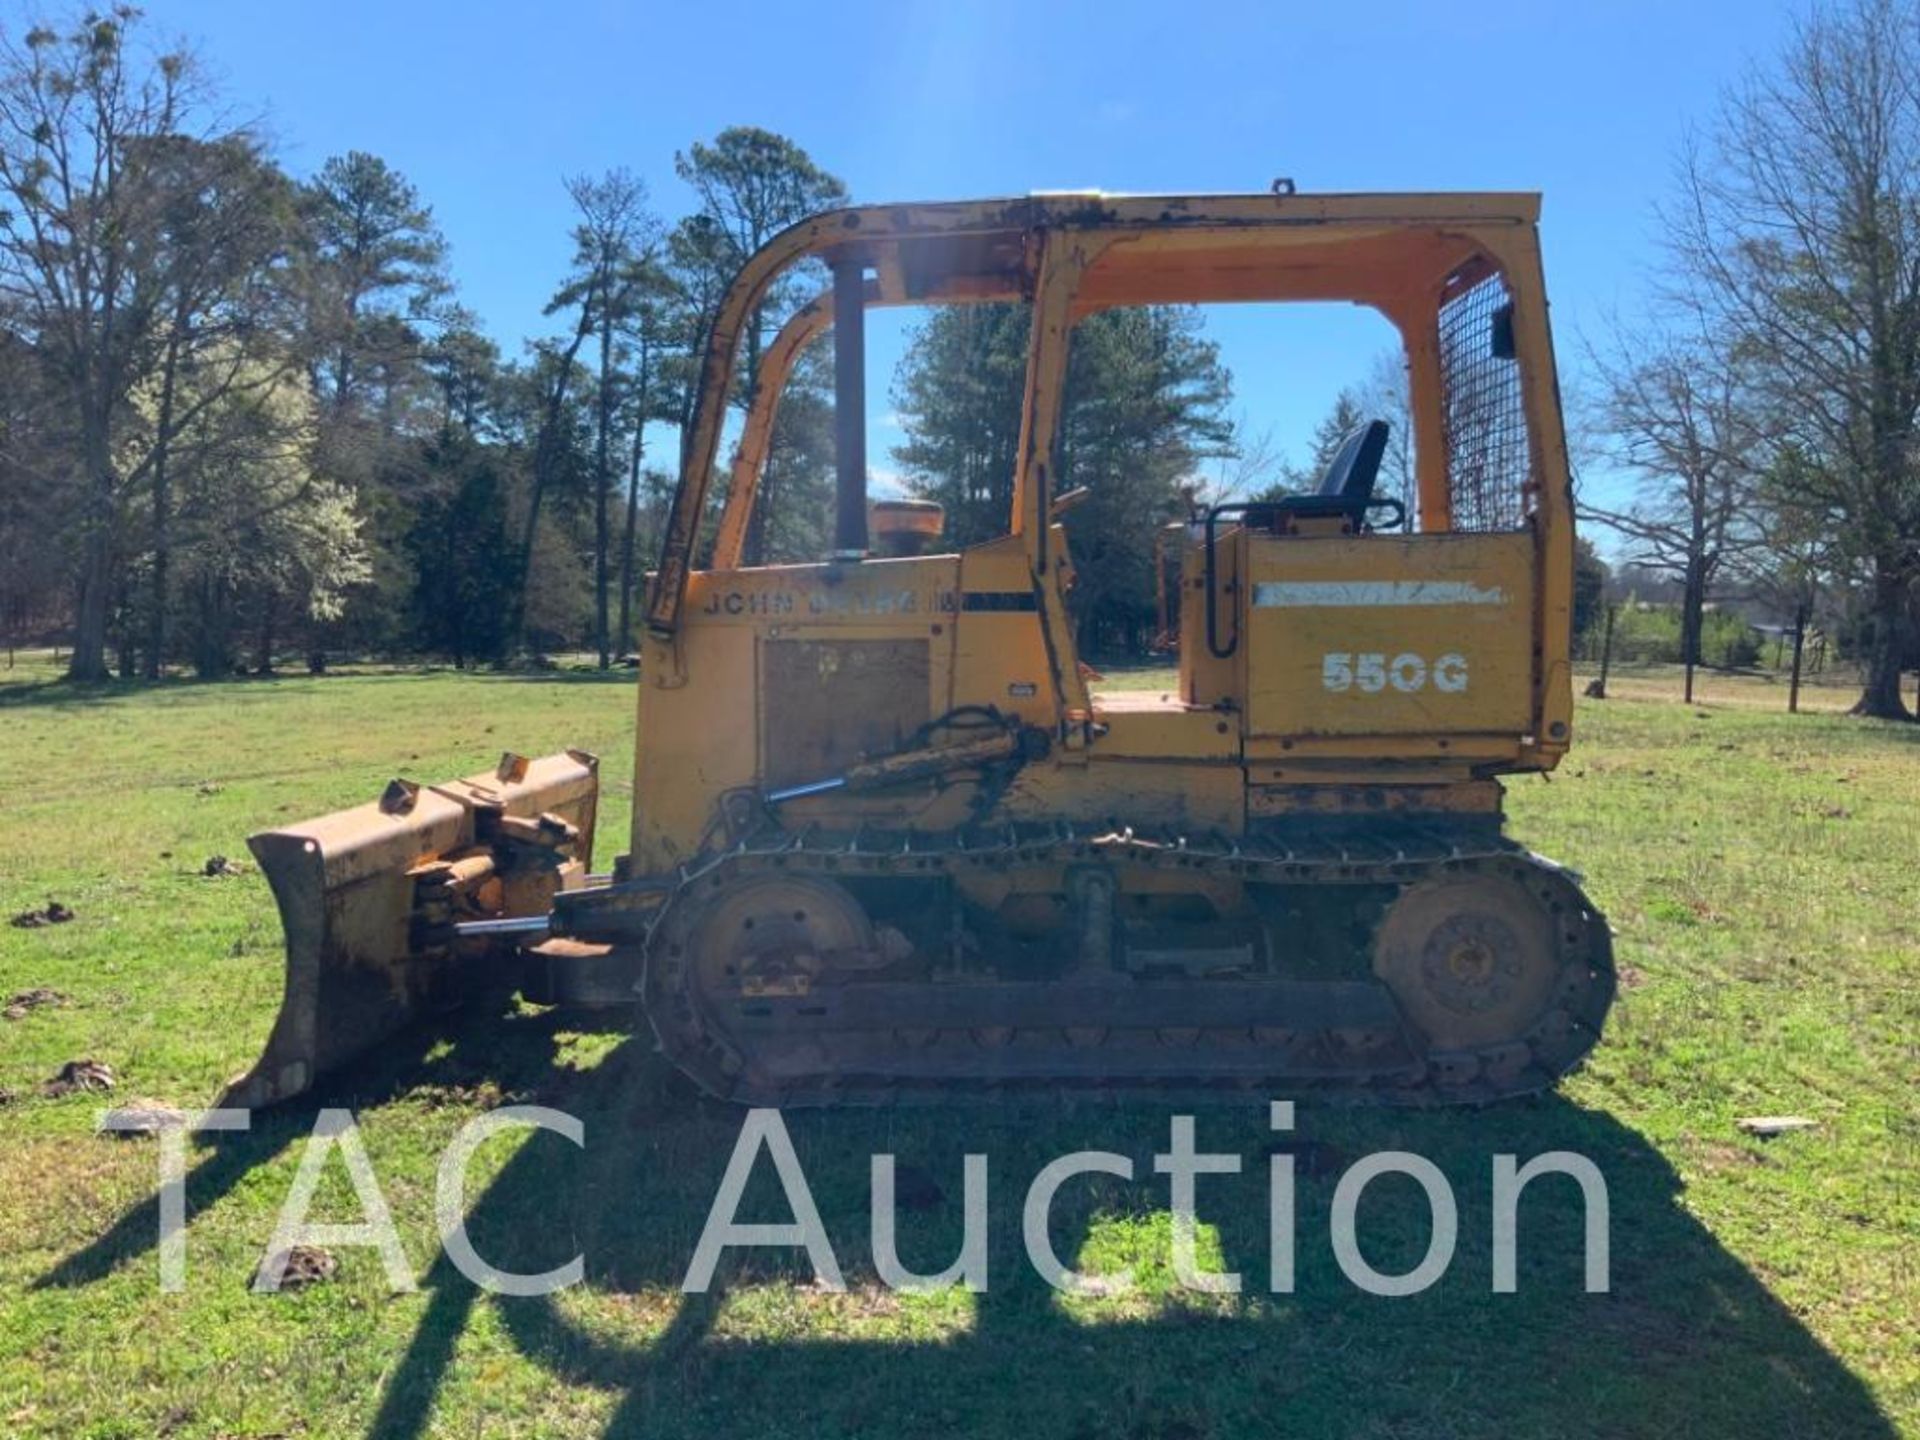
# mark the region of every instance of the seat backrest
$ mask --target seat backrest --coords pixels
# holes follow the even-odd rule
[[[1363,507],[1371,497],[1382,463],[1390,429],[1387,422],[1377,419],[1366,422],[1346,436],[1330,460],[1317,491],[1320,497],[1337,498]]]
[[[1367,527],[1368,510],[1376,505],[1373,495],[1391,429],[1386,421],[1372,419],[1345,437],[1330,459],[1318,487],[1311,493],[1294,494],[1225,509],[1243,511],[1245,523],[1256,529],[1290,532],[1292,520],[1311,518],[1344,520],[1348,533],[1360,533]],[[1377,505],[1395,512],[1388,525],[1404,524],[1404,509],[1398,501],[1382,500]]]

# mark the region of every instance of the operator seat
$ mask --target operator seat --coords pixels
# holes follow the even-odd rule
[[[1358,427],[1345,438],[1329,462],[1318,491],[1320,497],[1338,497],[1343,501],[1363,508],[1372,497],[1390,434],[1388,421],[1374,419]]]
[[[1338,518],[1347,520],[1353,533],[1361,531],[1369,508],[1390,508],[1403,515],[1399,503],[1388,499],[1375,500],[1374,492],[1390,432],[1389,423],[1375,418],[1349,432],[1333,454],[1315,492],[1283,497],[1258,507],[1269,513],[1257,517],[1276,528],[1285,528],[1284,518]]]

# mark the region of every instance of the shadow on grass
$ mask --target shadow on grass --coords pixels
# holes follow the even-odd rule
[[[103,702],[166,690],[177,690],[203,683],[184,679],[77,682],[60,677],[33,681],[11,681],[0,685],[0,709],[44,708],[65,709],[93,706]]]
[[[457,667],[451,664],[425,661],[413,663],[348,662],[317,675],[292,667],[264,674],[250,672],[212,678],[174,674],[155,680],[132,678],[77,682],[58,675],[42,680],[0,680],[0,711],[31,708],[70,711],[153,696],[186,699],[216,699],[226,693],[250,693],[344,682],[384,682],[453,677],[484,681],[533,682],[560,684],[637,684],[637,669],[616,667],[606,671],[590,668]]]
[[[1199,1110],[1200,1149],[1240,1155],[1243,1173],[1200,1178],[1200,1219],[1217,1233],[1221,1266],[1244,1273],[1243,1295],[1211,1298],[1148,1284],[1139,1297],[1066,1302],[1038,1279],[1026,1261],[1019,1218],[1028,1183],[1046,1161],[1078,1149],[1109,1149],[1133,1160],[1134,1182],[1085,1175],[1060,1190],[1051,1234],[1066,1262],[1165,1273],[1165,1180],[1151,1171],[1178,1105],[1027,1101],[1006,1106],[789,1113],[786,1120],[851,1290],[822,1294],[801,1250],[733,1250],[710,1295],[680,1295],[680,1286],[740,1127],[740,1111],[701,1100],[632,1037],[590,1071],[558,1065],[556,1037],[581,1017],[527,1016],[418,1034],[376,1073],[315,1100],[364,1108],[429,1086],[464,1087],[489,1074],[509,1093],[577,1115],[587,1144],[534,1134],[470,1203],[468,1228],[477,1252],[502,1270],[536,1274],[585,1256],[585,1290],[525,1300],[483,1294],[441,1255],[428,1274],[429,1304],[384,1385],[370,1437],[427,1435],[470,1325],[499,1330],[558,1387],[590,1387],[615,1397],[608,1437],[951,1435],[1106,1437],[1645,1435],[1890,1437],[1896,1432],[1862,1383],[1678,1203],[1680,1180],[1648,1142],[1610,1117],[1555,1098],[1470,1113],[1301,1109],[1296,1130],[1276,1138],[1261,1106]],[[1358,1157],[1389,1148],[1429,1157],[1451,1178],[1461,1215],[1452,1268],[1431,1290],[1405,1300],[1367,1296],[1342,1276],[1329,1250],[1328,1213],[1335,1180]],[[892,1153],[930,1182],[899,1216],[899,1253],[909,1268],[937,1272],[959,1253],[962,1156],[989,1156],[989,1291],[920,1301],[886,1292],[871,1268],[868,1177],[871,1154]],[[1520,1209],[1518,1294],[1490,1294],[1490,1157],[1557,1149],[1587,1155],[1606,1176],[1611,1203],[1611,1293],[1582,1290],[1582,1212],[1572,1182],[1548,1178],[1529,1188]],[[1411,1181],[1390,1177],[1369,1188],[1358,1226],[1368,1261],[1390,1274],[1412,1268],[1427,1247],[1427,1204]],[[196,1212],[308,1130],[311,1106],[227,1141],[189,1176],[189,1206]],[[1269,1295],[1268,1154],[1277,1138],[1292,1144],[1299,1172],[1295,1292]],[[39,1282],[84,1286],[153,1244],[157,1215],[147,1204]],[[739,1218],[766,1223],[790,1218],[764,1156]]]
[[[95,708],[107,704],[156,697],[172,699],[217,701],[234,693],[257,693],[324,682],[334,679],[380,679],[413,678],[431,671],[391,670],[316,676],[289,670],[262,675],[250,673],[211,678],[179,674],[155,680],[136,678],[81,682],[58,678],[35,682],[0,685],[0,710],[35,708],[62,712]]]
[[[257,1113],[246,1131],[204,1133],[191,1142],[184,1188],[187,1215],[196,1215],[225,1197],[257,1167],[267,1164],[311,1135],[316,1110],[330,1105],[362,1112],[408,1093],[438,1087],[459,1090],[490,1074],[527,1078],[568,1073],[554,1070],[555,1034],[572,1021],[551,1010],[501,1021],[471,1014],[452,1014],[411,1027],[387,1042],[353,1075],[323,1082],[306,1101]],[[34,1282],[34,1289],[67,1288],[88,1285],[153,1252],[158,1239],[159,1202],[157,1193],[121,1216],[102,1236],[64,1259]],[[489,1070],[477,1069],[476,1054],[485,1053],[493,1063]]]
[[[580,668],[570,667],[551,670],[513,670],[477,672],[489,680],[523,683],[528,682],[599,685],[618,684],[633,686],[638,684],[639,672],[637,668],[616,666],[604,671],[594,667]]]
[[[1233,1437],[1247,1435],[1894,1435],[1867,1389],[1678,1203],[1679,1177],[1645,1140],[1610,1117],[1555,1098],[1468,1114],[1301,1109],[1294,1141],[1299,1179],[1295,1293],[1269,1295],[1268,1155],[1275,1141],[1262,1106],[1201,1110],[1200,1148],[1242,1156],[1242,1174],[1200,1179],[1201,1222],[1216,1228],[1224,1267],[1244,1273],[1244,1295],[1217,1299],[1169,1289],[1150,1299],[1063,1302],[1028,1266],[1019,1221],[1027,1185],[1045,1162],[1077,1149],[1110,1149],[1133,1159],[1135,1182],[1084,1176],[1059,1192],[1052,1235],[1059,1255],[1165,1269],[1165,1181],[1151,1170],[1178,1105],[1025,1102],[1015,1106],[790,1113],[786,1119],[851,1292],[822,1295],[801,1250],[731,1251],[712,1294],[677,1294],[739,1130],[741,1112],[697,1099],[634,1040],[547,1100],[585,1122],[586,1148],[535,1135],[471,1204],[469,1232],[489,1264],[533,1274],[585,1255],[588,1296],[518,1299],[483,1295],[442,1256],[427,1279],[433,1299],[387,1386],[370,1436],[423,1436],[476,1306],[490,1306],[518,1349],[564,1386],[587,1386],[619,1396],[608,1436],[931,1435]],[[1332,1187],[1352,1160],[1381,1149],[1409,1149],[1433,1159],[1451,1179],[1461,1208],[1460,1245],[1448,1274],[1422,1296],[1394,1300],[1362,1294],[1336,1267],[1327,1236]],[[984,1295],[921,1302],[888,1293],[872,1272],[869,1156],[892,1152],[933,1186],[899,1216],[900,1255],[910,1268],[937,1272],[960,1252],[962,1157],[988,1155],[990,1284]],[[1550,1178],[1529,1189],[1521,1209],[1519,1293],[1490,1293],[1490,1162],[1496,1152],[1529,1157],[1556,1148],[1588,1155],[1606,1175],[1612,1207],[1611,1293],[1582,1289],[1582,1214],[1573,1182]],[[1428,1240],[1426,1201],[1409,1180],[1371,1186],[1359,1231],[1369,1261],[1388,1273],[1417,1265]],[[741,1218],[777,1224],[790,1214],[763,1156]],[[662,1314],[650,1337],[619,1316]]]

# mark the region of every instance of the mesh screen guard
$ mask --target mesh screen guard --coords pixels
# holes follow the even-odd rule
[[[1452,529],[1459,532],[1484,533],[1523,529],[1530,511],[1530,451],[1518,361],[1512,357],[1512,300],[1503,276],[1478,266],[1456,273],[1438,310],[1438,338]]]

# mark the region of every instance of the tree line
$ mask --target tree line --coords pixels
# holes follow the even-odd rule
[[[207,676],[270,667],[291,646],[322,668],[329,652],[439,651],[462,663],[583,639],[605,665],[631,645],[639,577],[671,482],[648,442],[688,416],[695,356],[714,304],[745,256],[789,222],[846,198],[845,187],[790,140],[752,128],[729,129],[674,156],[699,208],[669,224],[652,211],[644,184],[625,169],[568,179],[575,254],[546,308],[555,330],[507,357],[458,299],[446,243],[416,187],[378,156],[356,152],[328,158],[309,179],[290,177],[256,128],[230,124],[194,55],[149,44],[137,11],[121,7],[0,39],[0,630],[67,636],[72,678],[154,675],[183,660]],[[806,508],[786,492],[830,471],[830,430],[818,368],[803,371],[782,412],[750,554],[767,557],[805,543]],[[747,365],[756,365],[765,323],[749,333]]]
[[[1860,660],[1864,680],[1856,714],[1912,719],[1901,695],[1902,671],[1920,667],[1920,117],[1920,9],[1908,0],[1842,0],[1808,12],[1773,62],[1756,66],[1727,93],[1711,126],[1682,150],[1672,195],[1659,214],[1664,251],[1647,320],[1590,347],[1595,383],[1585,414],[1588,467],[1625,477],[1627,494],[1617,498],[1583,487],[1582,515],[1620,536],[1622,557],[1677,584],[1688,699],[1713,599],[1747,599],[1786,621],[1799,641],[1815,621]]]
[[[700,347],[718,300],[746,257],[789,223],[850,198],[845,184],[789,137],[737,126],[673,155],[691,213],[662,217],[632,171],[568,177],[573,253],[546,306],[548,331],[507,356],[460,299],[446,242],[416,186],[378,156],[350,152],[294,177],[255,127],[234,124],[192,52],[152,43],[136,11],[122,8],[0,36],[0,632],[69,640],[73,678],[271,669],[279,656],[434,653],[467,665],[584,644],[604,667],[631,651],[640,591],[670,494]],[[1685,151],[1662,221],[1665,251],[1644,321],[1589,347],[1589,393],[1575,403],[1583,517],[1619,537],[1616,559],[1676,582],[1690,687],[1713,601],[1739,596],[1832,638],[1864,667],[1862,713],[1902,717],[1901,672],[1920,661],[1920,14],[1912,0],[1846,0],[1808,14],[1777,61],[1754,69]],[[1192,307],[1151,307],[1092,316],[1075,336],[1059,445],[1059,484],[1090,496],[1068,519],[1081,569],[1073,606],[1087,651],[1139,651],[1155,628],[1154,529],[1185,514],[1195,492],[1257,494],[1304,487],[1359,419],[1396,421],[1381,486],[1403,496],[1412,488],[1404,368],[1387,362],[1341,395],[1297,466],[1232,419],[1233,378]],[[1022,306],[936,307],[913,330],[889,396],[905,436],[891,454],[906,490],[942,501],[956,545],[999,534],[1009,510],[1029,317]],[[820,558],[832,505],[831,344],[804,353],[783,397],[745,551],[750,563]],[[773,330],[823,277],[802,269],[767,296],[746,329],[732,405],[751,405]],[[1576,611],[1597,615],[1603,566],[1583,544]]]
[[[122,7],[0,38],[0,632],[68,638],[73,679],[159,674],[182,662],[206,676],[270,669],[291,650],[321,670],[330,654],[442,653],[461,665],[584,643],[604,668],[632,648],[639,593],[680,457],[650,452],[689,421],[699,349],[717,303],[744,259],[790,223],[848,199],[847,187],[790,138],[745,126],[676,152],[673,167],[697,203],[669,222],[630,170],[567,178],[574,255],[545,309],[553,330],[506,356],[460,300],[446,242],[415,185],[377,155],[330,157],[307,179],[289,175],[257,128],[233,124],[192,52],[153,43],[135,10]],[[1079,608],[1089,638],[1133,644],[1152,612],[1148,515],[1176,514],[1181,476],[1230,442],[1230,379],[1190,313],[1155,309],[1091,324],[1073,362],[1078,415],[1064,441],[1074,475],[1097,484],[1099,499],[1075,524],[1092,546]],[[899,454],[909,488],[948,498],[961,544],[1004,529],[1015,437],[965,401],[985,393],[1017,422],[1026,322],[1006,309],[933,311],[915,333],[895,388],[909,434]],[[833,458],[830,346],[804,354],[783,395],[744,555],[749,563],[819,558],[827,541]],[[750,405],[772,331],[823,277],[804,270],[770,292],[746,329],[733,405]],[[958,476],[994,473],[977,495]]]

